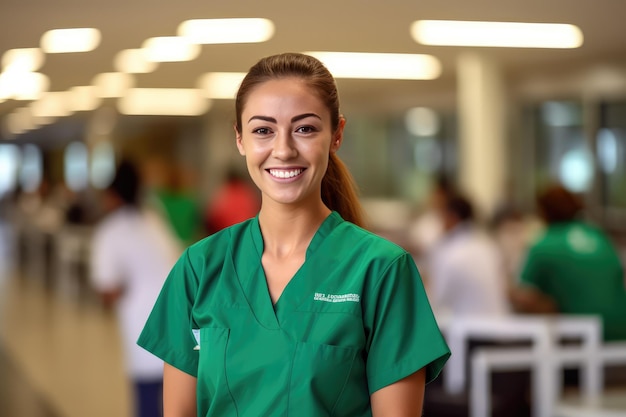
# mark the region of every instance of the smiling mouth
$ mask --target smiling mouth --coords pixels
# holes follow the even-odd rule
[[[293,169],[287,170],[271,169],[266,170],[274,177],[284,179],[293,178],[299,175],[303,172],[304,172],[304,169]]]

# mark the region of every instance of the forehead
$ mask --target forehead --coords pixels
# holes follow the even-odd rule
[[[290,107],[295,106],[300,107],[325,108],[325,105],[319,96],[318,92],[314,89],[303,79],[294,77],[289,78],[271,79],[261,83],[256,86],[251,90],[243,108],[243,112],[252,111],[258,111],[262,109],[269,111],[287,106]]]

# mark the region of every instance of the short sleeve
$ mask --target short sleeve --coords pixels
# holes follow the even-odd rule
[[[108,291],[113,290],[121,286],[123,277],[122,263],[118,254],[119,248],[118,242],[116,242],[114,233],[110,233],[110,229],[106,227],[99,227],[95,233],[92,242],[90,254],[90,279],[94,287],[99,291]]]
[[[394,260],[375,285],[368,297],[364,313],[365,328],[369,332],[366,346],[367,354],[367,375],[370,394],[384,387],[400,380],[425,367],[427,371],[427,383],[436,378],[450,355],[449,349],[437,324],[423,286],[421,278],[413,260],[407,252]]]
[[[192,330],[192,309],[198,286],[198,281],[189,258],[188,251],[185,251],[172,269],[150,314],[137,343],[142,347],[169,364],[193,376],[197,376],[198,358],[198,353],[195,349],[196,343]]]
[[[521,270],[520,281],[520,285],[531,286],[544,290],[546,285],[543,278],[546,276],[545,271],[546,266],[542,260],[542,256],[541,252],[537,246],[530,249],[524,262]]]

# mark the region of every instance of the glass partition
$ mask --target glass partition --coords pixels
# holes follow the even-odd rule
[[[364,197],[398,199],[405,200],[412,203],[420,203],[426,196],[435,177],[441,174],[454,178],[457,164],[456,157],[456,119],[454,115],[423,108],[410,109],[404,114],[352,117],[346,125],[344,142],[339,154],[349,167]]]
[[[534,156],[535,180],[536,188],[539,189],[551,182],[560,182],[572,192],[583,193],[590,191],[592,187],[594,170],[593,155],[584,131],[582,103],[573,101],[547,101],[538,106],[535,111],[535,125]]]

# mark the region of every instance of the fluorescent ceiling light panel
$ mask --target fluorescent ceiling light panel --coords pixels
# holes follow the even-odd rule
[[[127,94],[118,101],[118,108],[121,113],[129,115],[153,115],[194,116],[200,115],[204,113],[209,109],[210,103],[203,95],[201,90],[195,89],[155,88],[134,88],[129,90]]]
[[[37,125],[31,112],[30,108],[26,107],[22,107],[15,110],[8,115],[6,123],[8,128],[11,133],[16,134],[20,134],[25,132],[29,130],[35,129]]]
[[[95,76],[92,83],[96,88],[96,94],[102,98],[111,98],[122,97],[134,84],[134,79],[132,75],[118,72],[110,72],[108,73],[101,73]]]
[[[198,81],[198,86],[204,93],[205,97],[213,99],[234,99],[241,83],[246,74],[242,72],[214,72],[210,73],[207,73],[201,76]]]
[[[48,118],[49,117],[62,117],[72,114],[69,104],[68,92],[46,92],[39,100],[32,103],[31,108],[32,114],[36,117]]]
[[[188,39],[184,37],[172,36],[166,37],[156,37],[147,39],[143,44],[144,56],[146,60],[154,62],[173,62],[190,61],[194,59],[199,55],[200,51],[199,45],[193,43]]]
[[[32,72],[38,70],[42,65],[44,61],[44,53],[38,48],[20,48],[18,49],[12,49],[8,50],[3,54],[2,61],[2,67],[5,72]]]
[[[3,100],[9,99],[13,97],[14,86],[13,80],[11,80],[11,73],[0,73],[0,99]]]
[[[422,20],[413,22],[410,28],[411,35],[416,42],[427,45],[461,46],[496,47],[552,48],[576,48],[581,46],[583,42],[583,33],[578,27],[568,24],[536,23],[504,22],[433,20]]]
[[[30,72],[8,71],[0,74],[0,99],[5,99],[12,98],[16,100],[37,100],[49,87],[49,78],[43,74],[35,72]]]
[[[92,111],[99,107],[102,100],[97,93],[97,88],[94,86],[74,86],[68,92],[68,105],[70,109],[75,112],[80,111]]]
[[[72,28],[70,29],[57,29],[48,31],[43,34],[41,38],[40,45],[44,52],[49,53],[60,53],[87,52],[95,49],[99,45],[101,38],[100,30],[93,28]]]
[[[125,73],[149,73],[153,71],[157,68],[158,64],[157,62],[150,61],[146,59],[145,52],[143,49],[126,49],[117,53],[114,59],[114,67],[117,71]]]
[[[275,29],[273,22],[270,20],[262,18],[234,18],[230,19],[198,19],[188,20],[181,23],[178,28],[178,32],[179,36],[183,36],[198,44],[216,44],[239,43],[255,43],[267,41],[273,36]]]
[[[323,62],[335,78],[382,79],[425,80],[437,78],[441,72],[441,65],[438,59],[430,55],[416,54],[370,53],[340,52],[306,52],[306,54],[316,57]]]

